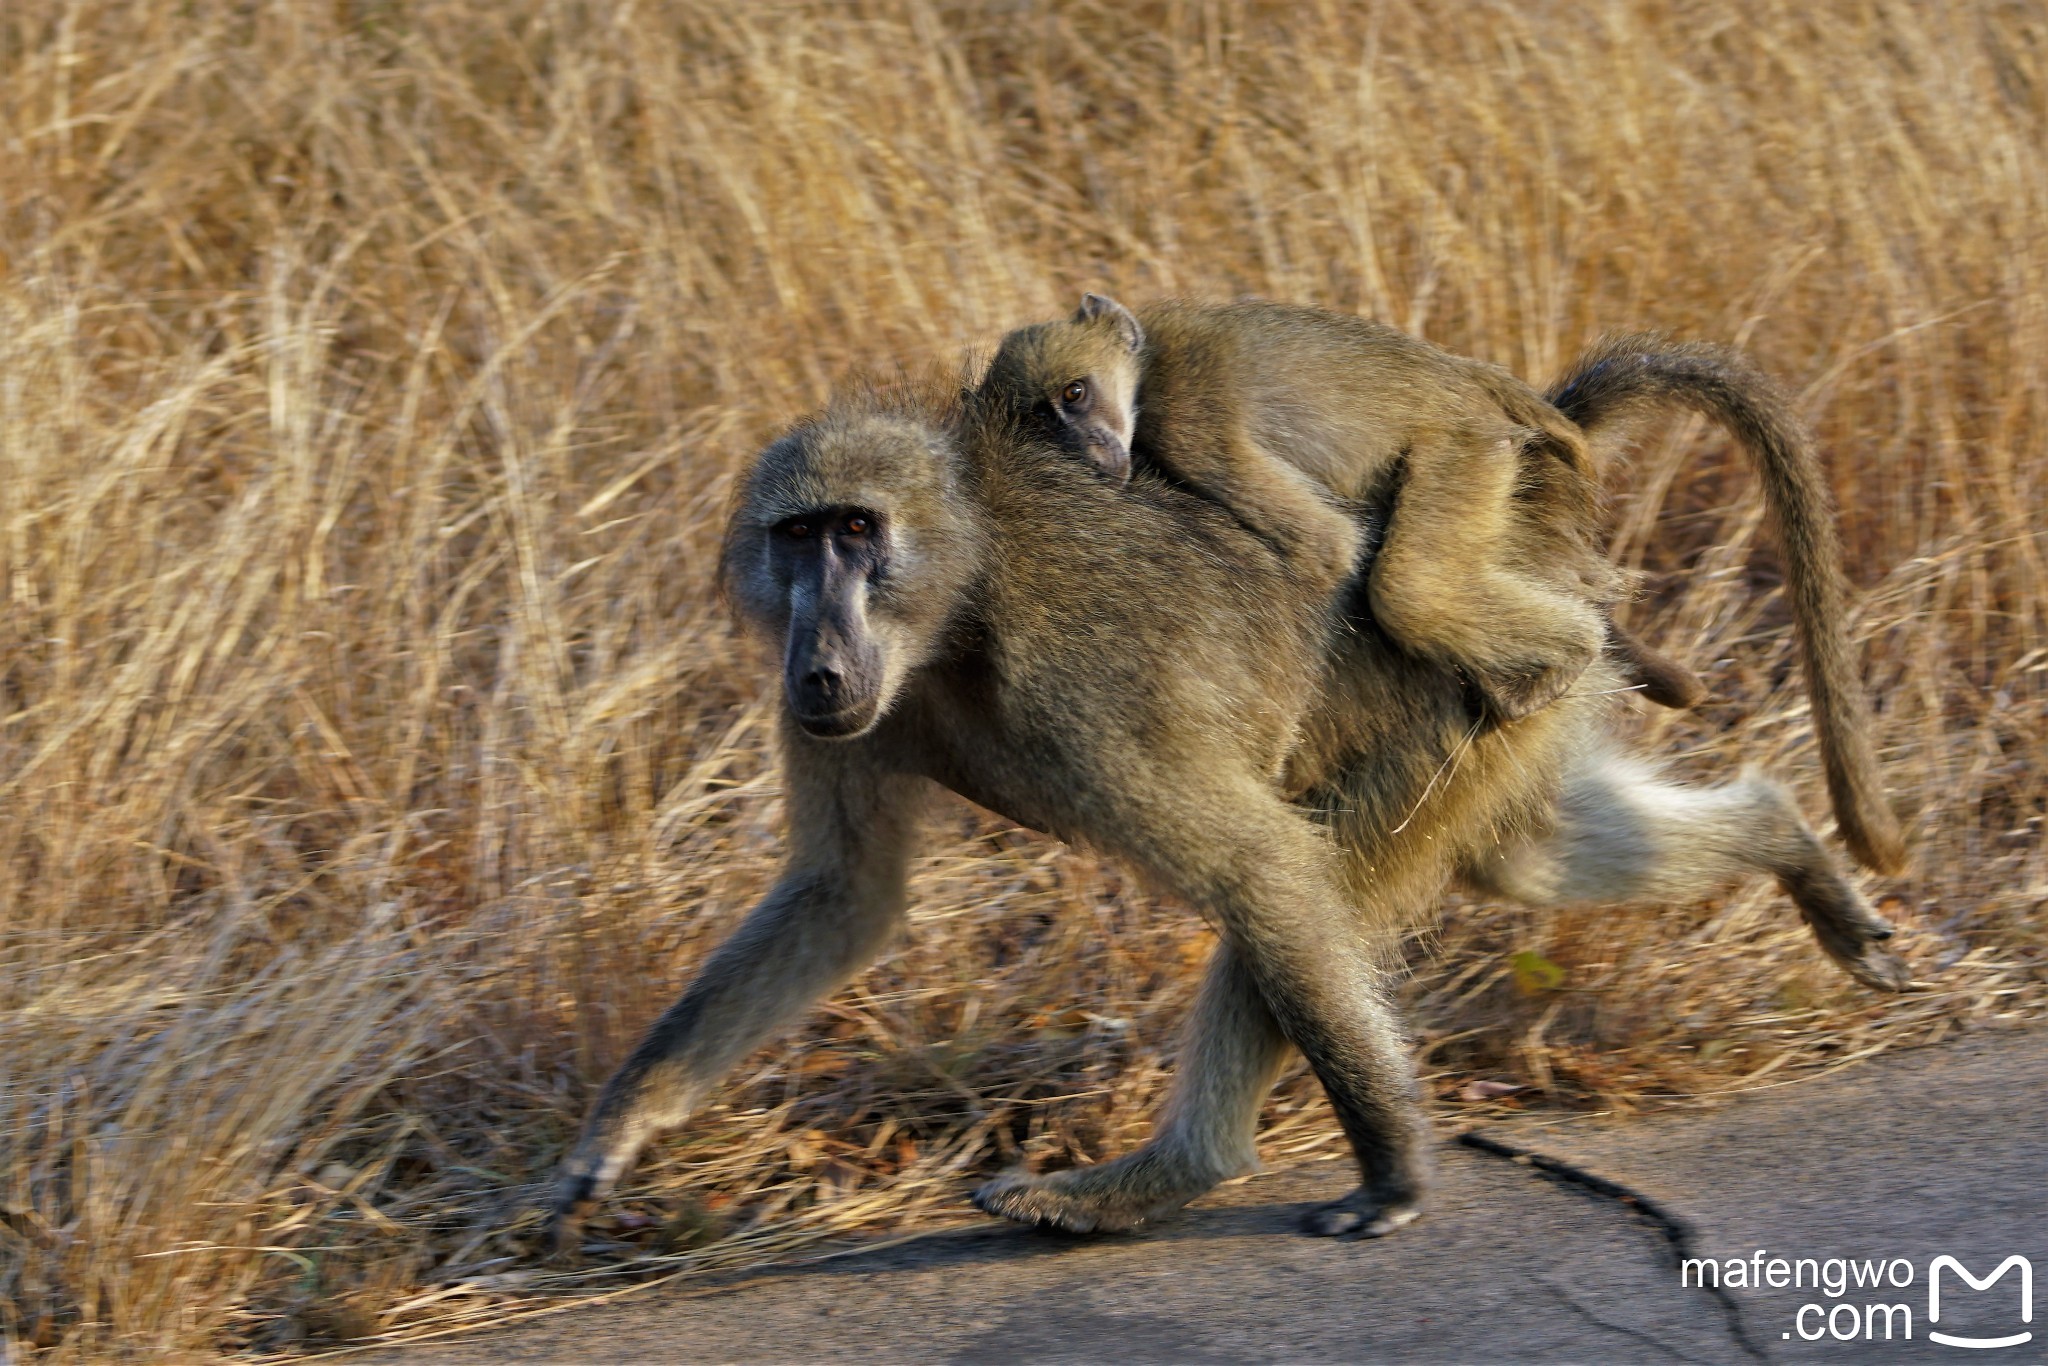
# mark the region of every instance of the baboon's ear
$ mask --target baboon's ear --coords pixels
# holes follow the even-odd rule
[[[1074,322],[1087,322],[1102,318],[1111,319],[1133,353],[1140,350],[1144,343],[1144,332],[1136,317],[1118,301],[1103,295],[1086,293],[1074,317]]]

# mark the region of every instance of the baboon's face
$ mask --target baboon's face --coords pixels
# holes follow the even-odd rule
[[[786,595],[788,611],[783,666],[783,691],[792,716],[805,731],[821,737],[850,737],[870,729],[880,714],[888,680],[885,634],[870,621],[869,604],[875,585],[888,572],[890,531],[881,513],[863,506],[830,505],[805,511],[781,521],[770,531],[767,557],[771,573]]]
[[[1120,483],[1128,479],[1131,469],[1130,443],[1135,422],[1135,361],[1079,373],[1057,385],[1046,403],[1061,426],[1064,442]]]
[[[950,443],[941,432],[890,415],[856,414],[808,423],[763,452],[752,471],[728,531],[721,573],[727,593],[742,620],[781,646],[783,695],[792,721],[812,736],[842,739],[862,735],[884,715],[909,676],[933,654],[974,573],[976,539],[972,509],[958,491]]]
[[[1120,483],[1130,476],[1144,331],[1133,314],[1113,300],[1091,293],[1071,319],[1017,329],[1004,339],[979,392],[1050,426],[1049,436]]]

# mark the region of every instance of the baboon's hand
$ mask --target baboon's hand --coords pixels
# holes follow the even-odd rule
[[[580,1145],[565,1161],[557,1177],[550,1205],[547,1241],[551,1255],[561,1257],[572,1254],[579,1247],[582,1223],[597,1207],[612,1184],[603,1173],[603,1154],[589,1152],[586,1145]]]
[[[1342,1199],[1318,1206],[1308,1212],[1302,1222],[1303,1231],[1315,1236],[1354,1240],[1382,1237],[1416,1220],[1422,1211],[1415,1198],[1386,1198],[1361,1187]]]
[[[599,1202],[595,1194],[585,1199],[571,1193],[571,1182],[565,1181],[559,1183],[550,1211],[546,1239],[548,1255],[557,1258],[571,1257],[580,1246],[582,1226]]]

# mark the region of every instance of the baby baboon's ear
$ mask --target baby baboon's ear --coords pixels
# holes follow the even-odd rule
[[[1077,324],[1107,317],[1114,324],[1132,352],[1140,350],[1144,343],[1144,332],[1136,317],[1122,304],[1109,297],[1093,293],[1086,293],[1073,319]]]

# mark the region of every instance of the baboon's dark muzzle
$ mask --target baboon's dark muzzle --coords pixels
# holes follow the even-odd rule
[[[784,674],[785,697],[793,717],[805,732],[822,737],[843,738],[859,734],[871,726],[878,715],[882,672],[879,653],[872,640],[847,621],[792,621]]]

